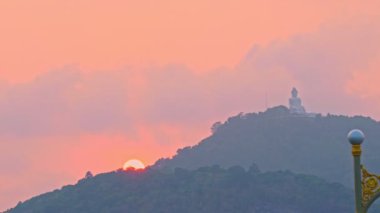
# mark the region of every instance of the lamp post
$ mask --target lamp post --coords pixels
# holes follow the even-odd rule
[[[370,206],[376,199],[380,197],[380,176],[373,174],[369,173],[361,163],[361,145],[365,138],[364,134],[361,130],[355,129],[349,132],[347,137],[352,146],[352,152],[354,163],[354,175],[355,197],[355,205],[356,213],[366,213]]]
[[[352,146],[352,153],[354,161],[354,176],[355,196],[355,203],[356,213],[364,213],[362,203],[362,194],[361,173],[361,159],[360,161],[361,153],[361,145],[363,142],[365,137],[362,131],[355,129],[356,130],[351,130],[348,134],[348,139]]]

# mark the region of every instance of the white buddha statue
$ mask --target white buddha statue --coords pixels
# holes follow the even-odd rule
[[[301,100],[298,96],[298,92],[296,88],[293,88],[291,92],[292,97],[289,100],[289,107],[290,113],[297,114],[306,114],[305,108],[302,106],[302,102]]]

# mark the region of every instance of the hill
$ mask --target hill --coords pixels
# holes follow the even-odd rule
[[[228,169],[223,169],[217,166],[200,168],[193,171],[182,169],[176,169],[172,172],[167,173],[157,170],[148,169],[144,171],[115,171],[80,180],[76,185],[65,186],[61,189],[35,197],[23,203],[19,203],[15,208],[8,211],[8,213],[49,213],[78,212],[85,213],[89,212],[106,213],[119,212],[138,213],[142,212],[167,213],[188,213],[192,212],[205,213],[253,213],[299,213],[303,212],[314,213],[326,212],[345,213],[353,211],[353,192],[340,184],[332,184],[314,176],[298,175],[288,171],[271,172],[261,173],[254,165],[247,171],[240,167],[235,166]]]
[[[236,165],[247,168],[254,162],[264,171],[290,170],[299,173],[312,174],[333,182],[338,182],[350,187],[353,185],[352,174],[352,163],[351,148],[346,138],[347,133],[354,128],[361,128],[365,133],[367,138],[363,146],[363,163],[373,171],[379,170],[380,156],[380,142],[380,124],[371,118],[360,116],[351,117],[332,115],[317,115],[313,117],[294,115],[285,106],[279,106],[260,113],[241,114],[229,118],[224,123],[218,122],[211,127],[213,134],[195,146],[179,149],[174,157],[158,160],[154,166],[155,169],[171,170],[177,167],[191,169],[195,169],[203,166],[218,165],[225,168]]]

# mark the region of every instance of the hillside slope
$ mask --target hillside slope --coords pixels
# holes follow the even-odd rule
[[[19,203],[14,209],[7,211],[11,213],[58,213],[69,212],[92,213],[118,213],[122,212],[135,213],[214,213],[302,213],[319,213],[324,212],[345,213],[353,211],[353,192],[342,185],[329,183],[317,177],[305,175],[299,175],[286,171],[262,173],[253,165],[247,172],[241,167],[233,167],[226,170],[216,166],[200,168],[194,171],[179,169],[169,173],[150,169],[143,171],[116,171],[81,180],[75,185],[66,186],[61,189],[35,197],[23,203]]]
[[[237,165],[247,168],[254,162],[264,171],[290,170],[299,173],[312,174],[333,182],[339,182],[352,188],[352,163],[351,148],[346,138],[347,133],[354,128],[361,128],[365,133],[367,138],[363,146],[363,163],[373,171],[379,170],[380,158],[380,124],[370,118],[359,116],[353,117],[329,115],[325,116],[318,115],[314,118],[295,116],[284,106],[279,106],[262,113],[256,113],[242,114],[229,118],[226,122],[213,125],[213,134],[196,145],[178,150],[176,155],[170,159],[161,159],[156,162],[154,168],[170,170],[177,167],[195,169],[204,166],[219,165],[226,168]]]

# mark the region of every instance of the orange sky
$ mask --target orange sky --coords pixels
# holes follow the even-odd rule
[[[31,1],[13,0],[15,1],[0,1],[0,19],[1,33],[0,68],[3,78],[15,80],[30,79],[37,74],[69,64],[78,64],[88,69],[105,69],[122,67],[128,64],[140,64],[153,63],[157,64],[178,63],[186,64],[195,70],[208,70],[215,67],[236,65],[253,44],[266,44],[274,40],[285,39],[294,34],[315,31],[321,24],[365,16],[370,17],[379,13],[373,1],[328,1],[302,0],[280,1],[245,0],[231,1],[202,0],[186,1],[163,0],[157,1],[105,0],[37,0]]]
[[[0,210],[13,206],[19,201],[66,184],[74,183],[89,170],[98,173],[120,168],[127,159],[138,158],[149,165],[159,158],[173,155],[177,148],[194,144],[209,135],[209,127],[214,123],[237,113],[263,110],[265,105],[264,97],[267,93],[269,106],[286,104],[291,86],[298,86],[307,110],[326,113],[371,115],[380,120],[380,86],[380,2],[376,0],[291,0],[287,1],[273,0],[159,0],[134,1],[130,0],[28,0],[0,1],[0,121],[0,150],[4,151],[0,159]]]

